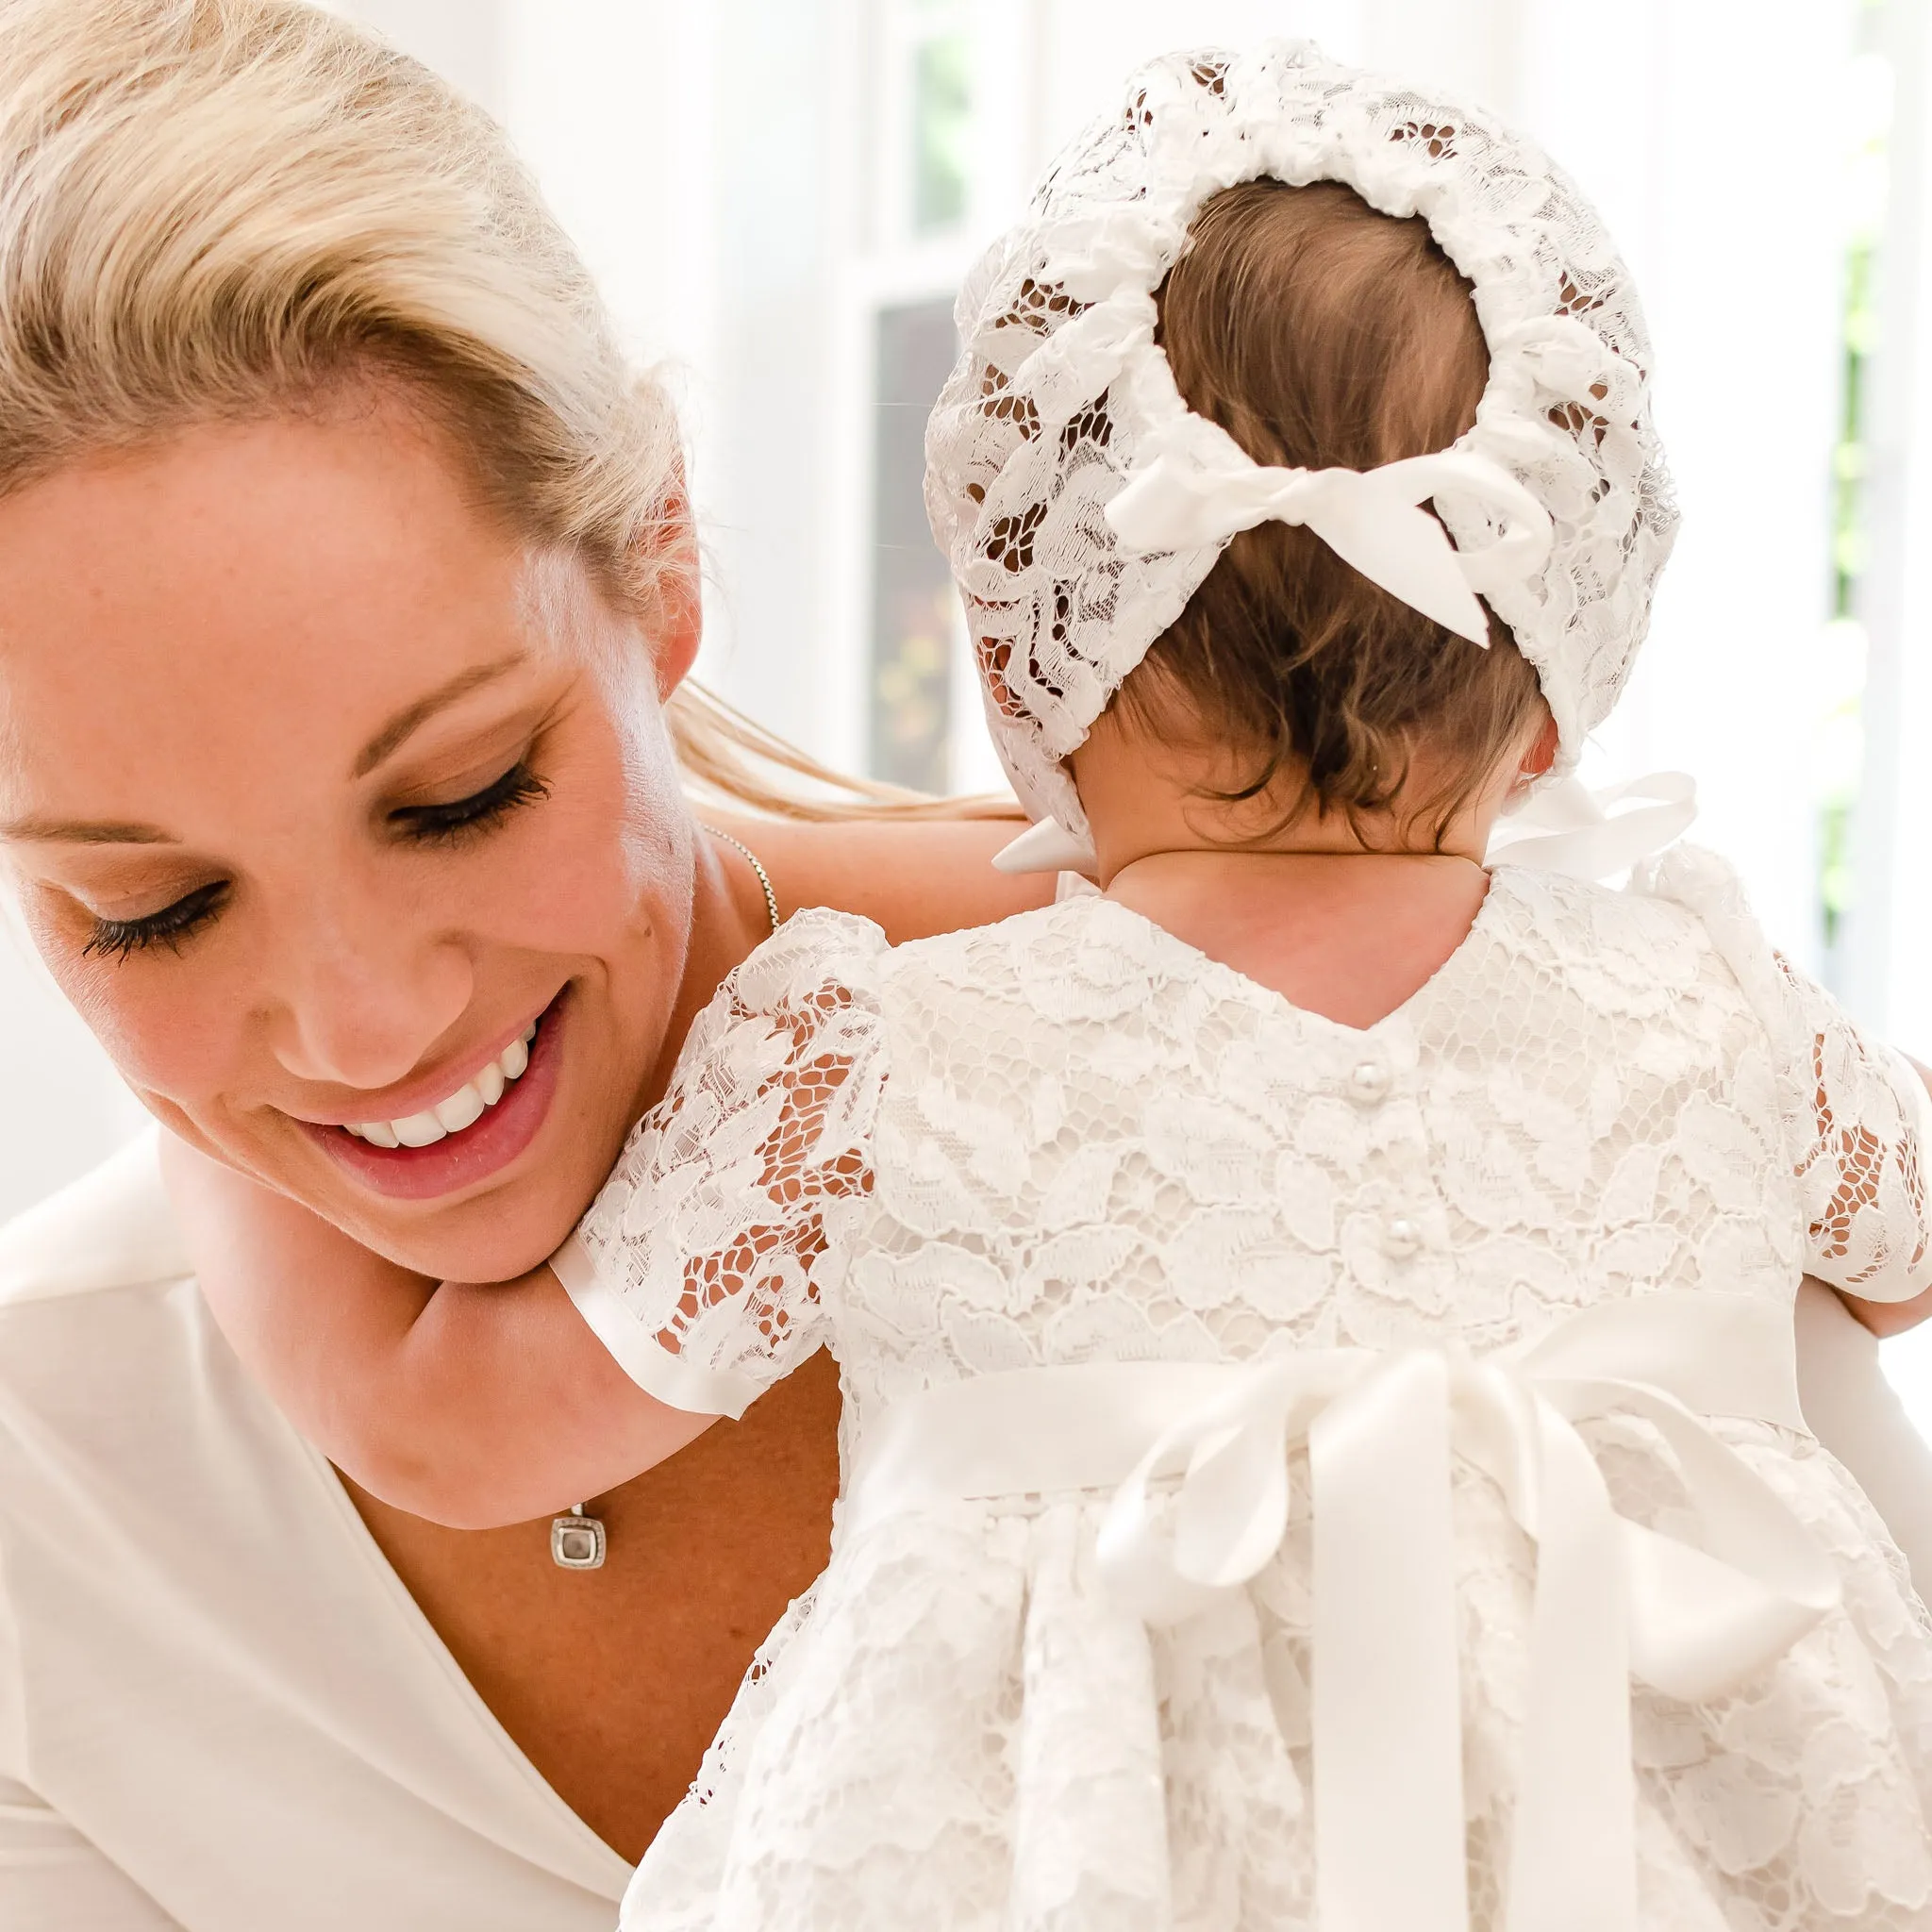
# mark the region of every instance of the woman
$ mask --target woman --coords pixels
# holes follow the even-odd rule
[[[757,803],[732,728],[682,687],[697,641],[695,577],[672,425],[659,392],[627,377],[579,266],[491,128],[421,70],[287,0],[0,0],[0,838],[37,945],[131,1083],[177,1140],[433,1275],[534,1263],[564,1236],[665,1074],[690,1015],[781,912],[824,902],[872,914],[896,938],[998,916],[1037,897],[985,866],[1005,829],[968,823],[695,825],[681,787],[691,773]],[[687,1785],[761,1636],[823,1562],[835,1475],[833,1382],[810,1372],[653,1474],[593,1504],[609,1555],[587,1574],[553,1563],[551,1524],[458,1534],[408,1519],[342,1483],[246,1382],[206,1316],[146,1144],[0,1236],[0,1924],[54,1932],[406,1932],[607,1926],[632,1859]]]
[[[677,689],[698,642],[695,566],[666,405],[625,372],[582,272],[493,130],[420,70],[306,8],[53,3],[0,8],[0,451],[8,750],[0,804],[12,875],[37,942],[144,1099],[187,1141],[325,1210],[388,1253],[441,1273],[491,1252],[545,1254],[575,1220],[699,1004],[772,923],[754,866],[691,819],[679,766],[731,782],[729,731]],[[346,1491],[238,1377],[193,1296],[143,1149],[97,1183],[8,1232],[8,1387],[0,1395],[8,1636],[0,1664],[0,1924],[43,1927],[605,1926],[630,1860],[684,1790],[761,1636],[824,1561],[835,1468],[836,1387],[821,1374],[758,1421],[597,1505],[610,1554],[591,1574],[555,1566],[547,1522],[496,1537],[440,1533]],[[992,917],[1039,896],[986,865],[1010,825],[745,826],[778,903],[847,903],[906,934]],[[404,1158],[323,1124],[408,1117],[466,1085],[539,1022],[526,1070],[471,1127]]]

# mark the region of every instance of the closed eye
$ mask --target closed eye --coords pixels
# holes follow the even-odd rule
[[[83,955],[124,961],[133,954],[162,944],[177,955],[183,942],[216,916],[231,890],[227,880],[216,880],[196,890],[157,912],[127,920],[95,917],[92,933],[82,949]]]
[[[487,832],[522,808],[549,796],[549,785],[522,758],[499,777],[478,791],[454,801],[392,808],[387,815],[388,823],[411,840],[427,844],[446,844]]]

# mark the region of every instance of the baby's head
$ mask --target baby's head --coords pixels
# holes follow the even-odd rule
[[[1262,807],[1446,824],[1554,719],[1561,768],[1615,701],[1641,637],[1675,520],[1646,403],[1648,346],[1628,277],[1591,211],[1540,153],[1481,115],[1330,64],[1307,46],[1278,42],[1251,56],[1173,56],[1135,76],[1124,113],[1090,130],[1050,172],[1027,221],[992,250],[959,299],[964,354],[928,430],[928,505],[963,593],[997,743],[1024,803],[1063,828],[1062,859],[1088,836],[1067,760],[1110,707],[1107,735],[1206,740],[1224,751],[1215,790],[1260,792]]]
[[[1284,817],[1332,816],[1357,828],[1394,816],[1391,831],[1433,840],[1474,806],[1491,774],[1515,759],[1547,716],[1536,674],[1499,624],[1488,627],[1504,648],[1481,648],[1369,580],[1307,527],[1268,520],[1235,534],[1175,622],[1154,641],[1092,731],[1175,747],[1210,793],[1254,801],[1256,809],[1232,815],[1235,825],[1268,830]],[[1490,366],[1470,288],[1419,220],[1380,215],[1344,184],[1255,181],[1222,192],[1194,219],[1188,247],[1157,294],[1159,341],[1188,408],[1219,425],[1259,466],[1364,471],[1449,448],[1474,426]]]

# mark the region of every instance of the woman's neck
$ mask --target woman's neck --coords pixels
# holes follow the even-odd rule
[[[723,979],[770,934],[770,915],[760,889],[745,859],[693,824],[693,892],[688,945],[675,1002],[669,1017],[658,1060],[640,1091],[637,1111],[641,1116],[665,1093],[691,1026],[716,992]]]

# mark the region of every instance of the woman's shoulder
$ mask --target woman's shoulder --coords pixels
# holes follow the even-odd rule
[[[0,1321],[14,1307],[39,1302],[168,1283],[188,1276],[192,1271],[166,1195],[159,1170],[158,1130],[149,1130],[94,1170],[0,1225]]]
[[[770,874],[781,908],[833,907],[874,921],[897,943],[999,920],[1041,904],[1054,890],[1048,876],[1003,874],[991,861],[1020,827],[1013,819],[907,819],[823,823],[732,820],[729,826],[758,853]]]
[[[178,1451],[223,1453],[261,1423],[260,1405],[235,1374],[206,1308],[161,1181],[157,1133],[149,1132],[88,1174],[0,1228],[0,1516],[17,1514],[30,1492],[62,1480],[60,1470],[125,1463],[128,1471],[159,1469]]]
[[[219,1493],[225,1471],[290,1457],[297,1441],[286,1422],[247,1379],[213,1324],[181,1240],[160,1177],[157,1134],[149,1132],[88,1175],[0,1228],[0,1541],[25,1523],[58,1521],[77,1494],[103,1500],[93,1533],[118,1545],[196,1508],[195,1496]]]
[[[376,1932],[448,1923],[476,1927],[609,1925],[624,1868],[548,1791],[461,1677],[371,1539],[327,1465],[249,1379],[213,1324],[175,1228],[151,1134],[77,1183],[0,1228],[0,1786],[17,1779],[45,1807],[14,1822],[72,1820],[119,1870],[191,1924],[357,1925]],[[290,1872],[330,1871],[326,1891],[292,1898]],[[71,1872],[47,1879],[53,1900],[83,1881]],[[215,1871],[208,1845],[240,1848]]]

